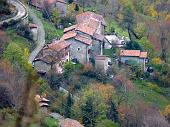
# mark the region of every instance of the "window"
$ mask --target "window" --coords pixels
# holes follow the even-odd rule
[[[125,60],[125,64],[128,64],[129,61],[127,60]]]
[[[89,49],[88,52],[88,54],[91,54],[91,49]]]

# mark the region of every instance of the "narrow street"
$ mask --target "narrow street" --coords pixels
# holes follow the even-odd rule
[[[4,22],[8,22],[12,20],[16,20],[22,18],[26,15],[27,15],[27,11],[24,5],[20,2],[16,0],[9,0],[9,4],[10,3],[15,6],[18,11],[18,12],[14,17],[4,20],[0,22],[0,25],[4,23]]]
[[[36,43],[37,44],[36,48],[32,51],[29,58],[29,62],[32,63],[35,58],[44,45],[45,43],[45,31],[43,25],[41,21],[36,15],[30,7],[29,9],[29,15],[33,21],[33,23],[37,25],[38,27],[38,35]]]

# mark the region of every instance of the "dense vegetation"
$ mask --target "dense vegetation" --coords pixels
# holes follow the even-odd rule
[[[27,127],[57,127],[59,122],[55,119],[48,117],[42,113],[34,98],[36,94],[42,95],[50,100],[50,105],[47,111],[58,113],[66,118],[76,119],[86,127],[162,127],[169,127],[170,121],[170,45],[169,38],[170,30],[170,17],[168,5],[170,4],[170,0],[82,0],[77,0],[76,4],[73,0],[68,0],[68,8],[67,16],[63,18],[59,18],[58,10],[54,10],[49,13],[50,17],[33,8],[34,11],[42,21],[46,32],[46,43],[52,39],[61,37],[63,33],[63,28],[59,30],[58,26],[62,25],[66,27],[70,25],[69,23],[74,24],[75,15],[84,11],[90,10],[103,15],[108,23],[105,33],[110,34],[116,33],[120,37],[124,36],[130,39],[125,48],[128,49],[139,49],[143,51],[147,51],[149,55],[149,63],[146,65],[151,68],[145,73],[133,60],[128,66],[115,64],[108,70],[106,74],[95,69],[90,64],[84,65],[77,63],[67,62],[64,66],[64,73],[60,74],[56,74],[54,70],[54,66],[52,66],[50,71],[44,75],[39,76],[30,63],[28,63],[29,53],[34,45],[30,39],[31,35],[27,34],[28,28],[24,26],[17,30],[13,22],[9,24],[3,23],[4,31],[0,32],[0,101],[0,125],[4,126]],[[118,56],[119,49],[110,49],[103,52],[110,56],[114,62]],[[61,91],[61,87],[65,89]]]
[[[6,0],[1,0],[0,3],[0,15],[7,14],[5,15],[9,15],[11,13],[10,10],[9,5]]]

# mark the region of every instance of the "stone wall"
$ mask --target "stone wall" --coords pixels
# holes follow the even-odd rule
[[[74,39],[68,39],[70,40],[66,40],[66,42],[71,43],[70,50],[70,59],[72,59],[76,58],[79,62],[84,64],[88,62],[89,60],[88,50],[90,49],[90,46],[87,45],[81,42]]]

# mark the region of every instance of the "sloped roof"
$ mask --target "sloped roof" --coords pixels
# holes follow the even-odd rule
[[[92,36],[94,36],[92,35],[96,32],[96,28],[93,28],[88,25],[89,24],[83,23],[82,24],[78,24],[76,29],[75,30],[88,34]]]
[[[29,27],[32,28],[37,28],[39,27],[35,24],[29,23]]]
[[[75,38],[75,39],[84,43],[88,45],[92,44],[92,40],[82,35],[77,35]]]
[[[73,25],[69,27],[64,29],[64,33],[75,29],[77,26],[78,25]]]
[[[147,56],[147,52],[141,52],[140,56],[138,57],[142,58],[146,58]]]
[[[54,50],[59,51],[66,48],[70,46],[70,43],[67,43],[63,40],[58,40],[60,41],[56,41],[48,45],[49,48]]]
[[[120,56],[130,56],[135,57],[146,58],[147,56],[147,52],[142,52],[139,50],[121,50],[120,52]]]
[[[98,40],[103,41],[105,37],[104,35],[95,33],[93,36],[94,38]]]
[[[60,127],[85,127],[78,122],[78,121],[71,119],[68,118],[64,120],[60,123]]]
[[[106,25],[106,23],[102,15],[97,14],[93,12],[88,11],[77,15],[76,14],[76,19],[78,23],[80,23],[90,19],[95,19],[95,20],[100,22],[104,25]]]
[[[66,33],[62,36],[61,40],[66,40],[74,37],[78,34],[74,31],[70,31]]]
[[[74,30],[75,30],[88,34],[92,36],[96,31],[99,24],[99,22],[93,19],[90,19],[85,22],[79,23],[75,25],[73,25],[69,27],[64,29],[64,33]]]

